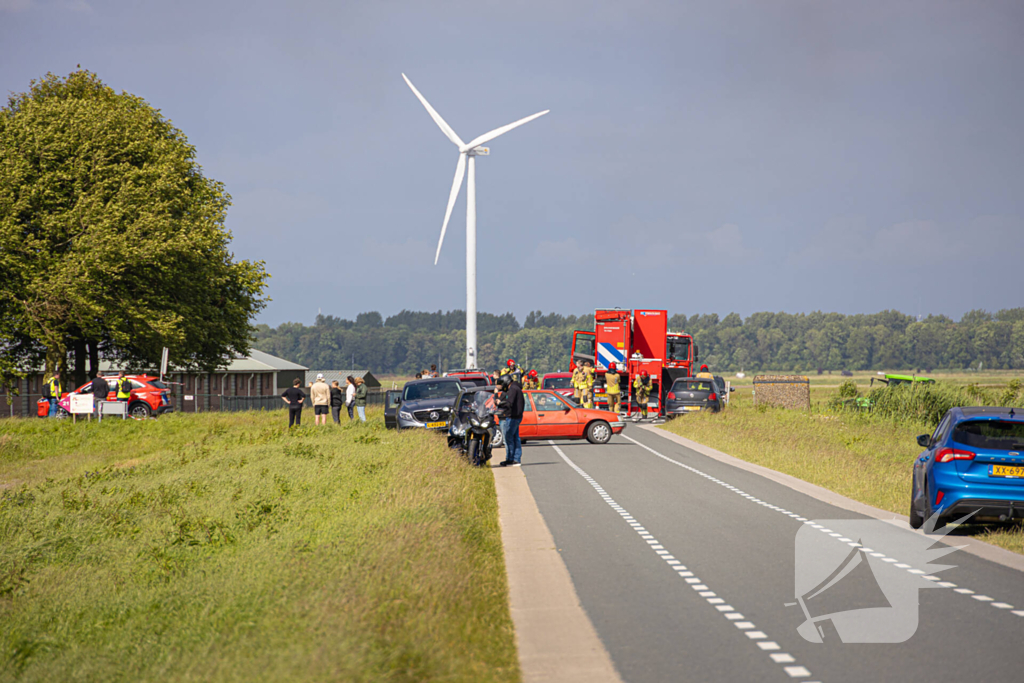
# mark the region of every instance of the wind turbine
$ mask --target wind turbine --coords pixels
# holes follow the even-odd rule
[[[489,148],[480,146],[507,132],[549,112],[545,110],[488,132],[465,144],[403,73],[404,80],[442,131],[459,149],[459,156],[435,256],[435,266],[437,263],[450,217],[468,167],[467,194],[466,284],[467,292],[466,317],[466,368],[477,368],[476,251],[476,224],[475,157],[489,155]]]

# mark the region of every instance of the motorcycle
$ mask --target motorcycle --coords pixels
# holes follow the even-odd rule
[[[493,394],[487,388],[482,387],[477,391],[464,391],[460,397],[452,418],[449,437],[449,443],[463,452],[472,465],[481,466],[491,458],[496,439],[500,440],[494,414],[495,407]]]

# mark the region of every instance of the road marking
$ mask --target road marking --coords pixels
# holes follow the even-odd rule
[[[684,566],[669,562],[665,556],[658,554],[659,558],[664,560],[693,589],[706,598],[706,602],[716,606],[716,610],[728,620],[733,622],[751,641],[764,641],[776,648],[761,647],[762,643],[757,643],[762,650],[781,649],[777,643],[767,640],[768,636],[762,631],[756,630],[754,623],[747,621],[734,621],[743,618],[731,605],[726,605],[724,599],[716,596],[703,582]],[[568,457],[554,442],[549,440],[548,443],[562,459],[567,464],[583,478],[601,497],[608,505],[620,513],[625,518],[629,514],[602,488],[600,484]],[[642,527],[630,523],[631,527],[647,542],[649,548],[662,548],[658,541]],[[784,671],[792,678],[809,677],[810,673],[804,666],[785,666]],[[773,663],[791,663],[795,661],[789,654],[783,659],[776,659],[780,653],[769,653]],[[724,482],[714,480],[724,486]]]
[[[789,511],[764,502],[739,488],[699,470],[662,454],[650,447],[622,433],[622,437],[659,458],[719,484],[724,488],[752,501],[791,517],[842,542],[850,541],[834,531],[803,517],[799,517]],[[886,557],[884,553],[876,552],[857,543],[849,542],[850,546],[859,547],[860,551],[891,565],[895,568],[904,569],[910,573],[921,576],[924,572],[894,558]],[[973,590],[962,588],[956,588],[956,584],[950,582],[940,581],[933,585],[944,588],[955,588],[954,592],[971,596],[983,603],[987,603],[994,606],[1007,603],[993,602],[994,598],[986,596],[976,596]],[[930,581],[938,581],[935,576],[922,576],[921,578]],[[1024,610],[1010,612],[1018,616],[1024,616]]]

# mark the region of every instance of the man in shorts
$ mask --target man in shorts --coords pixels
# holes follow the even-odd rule
[[[317,375],[316,380],[310,387],[310,394],[314,408],[315,425],[326,425],[330,409],[330,387],[326,382],[322,373]]]

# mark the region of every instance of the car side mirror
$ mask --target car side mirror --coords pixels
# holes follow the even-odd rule
[[[917,436],[917,444],[924,448],[929,448],[931,445],[931,438],[929,434],[925,434]]]
[[[564,408],[564,413],[567,414],[570,412],[571,408],[567,407]]]

